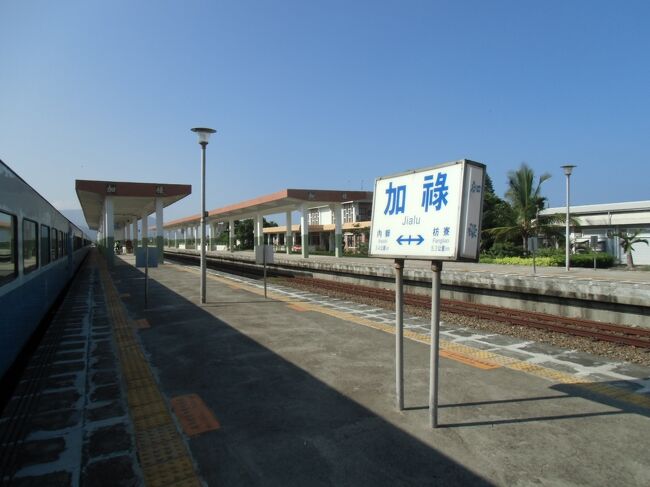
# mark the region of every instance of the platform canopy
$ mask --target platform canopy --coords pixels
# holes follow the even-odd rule
[[[162,201],[162,206],[166,207],[191,194],[191,185],[158,183],[124,182],[85,180],[76,180],[76,191],[87,223],[90,229],[99,230],[102,223],[104,203],[107,196],[112,196],[114,221],[115,225],[123,225],[136,219],[141,218],[143,214],[153,214],[156,209],[156,200]]]
[[[637,201],[633,202],[626,202],[602,204],[584,205],[575,205],[570,207],[571,217],[576,218],[581,227],[592,226],[612,227],[613,226],[634,226],[647,227],[650,223],[650,201]],[[564,215],[566,211],[566,206],[562,207],[548,208],[540,211],[540,215],[544,216],[557,214]]]
[[[372,201],[373,192],[359,191],[288,189],[274,193],[247,200],[221,208],[215,209],[208,212],[208,220],[214,222],[225,222],[231,220],[242,220],[254,217],[259,214],[268,215],[277,214],[289,211],[296,211],[306,204],[312,207],[322,205],[342,203],[352,201]],[[187,217],[167,222],[164,228],[172,228],[192,224],[198,224],[200,220],[200,214]]]

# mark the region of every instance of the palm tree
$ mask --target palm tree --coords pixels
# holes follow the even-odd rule
[[[626,255],[627,266],[630,270],[634,268],[633,258],[632,256],[633,246],[638,243],[644,243],[650,245],[647,239],[637,237],[641,231],[637,229],[632,231],[631,235],[626,232],[620,232],[614,235],[620,239],[619,243]]]
[[[541,184],[552,176],[547,173],[542,174],[536,182],[534,172],[526,163],[522,163],[519,169],[508,173],[508,188],[505,194],[506,199],[509,203],[514,213],[515,221],[513,225],[492,228],[488,231],[498,239],[507,238],[520,238],[525,252],[527,239],[537,233],[537,212],[543,208],[546,198],[541,195]],[[556,221],[549,221],[545,223],[552,224]]]

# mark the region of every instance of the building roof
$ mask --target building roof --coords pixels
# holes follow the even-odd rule
[[[605,227],[626,226],[645,226],[650,225],[650,201],[640,201],[636,202],[628,202],[604,204],[572,206],[570,208],[571,216],[576,218],[579,224],[584,227]],[[555,208],[550,208],[540,211],[540,215],[563,214],[566,212],[566,207],[557,207]]]
[[[76,180],[75,187],[87,224],[92,230],[98,230],[101,224],[104,200],[108,196],[113,196],[114,221],[116,225],[122,225],[135,219],[142,218],[143,214],[150,214],[155,212],[155,199],[162,199],[164,208],[191,194],[191,185],[159,183],[125,182],[86,180]]]
[[[315,206],[322,204],[344,203],[352,201],[372,201],[373,193],[364,191],[324,190],[294,189],[285,189],[278,192],[243,201],[229,206],[208,211],[208,220],[215,222],[250,218],[257,214],[267,215],[280,213],[286,211],[294,211],[298,207],[306,203]],[[165,223],[165,228],[170,228],[187,224],[200,222],[200,213]]]
[[[571,214],[598,214],[602,213],[607,214],[608,212],[613,213],[629,212],[646,211],[650,211],[650,201],[637,201],[635,202],[628,202],[601,204],[571,206],[570,208]],[[547,215],[559,213],[564,213],[566,210],[566,206],[550,208],[540,211],[540,215]]]

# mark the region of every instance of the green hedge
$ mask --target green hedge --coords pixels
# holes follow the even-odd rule
[[[612,255],[602,252],[596,253],[575,254],[571,256],[570,259],[571,266],[576,267],[582,267],[593,268],[594,256],[596,259],[596,264],[598,268],[608,268],[614,265],[614,258]],[[565,259],[562,259],[562,266],[564,263]]]
[[[507,265],[512,265],[533,266],[533,257],[497,257],[499,258],[485,257],[481,256],[480,263],[485,263]],[[555,258],[549,257],[536,257],[536,265],[541,266],[560,266]]]
[[[614,265],[614,257],[605,253],[599,252],[595,253],[575,254],[570,256],[570,262],[572,267],[580,267],[593,268],[595,257],[597,268],[608,268]],[[486,263],[508,265],[514,265],[533,266],[533,257],[492,257],[488,255],[481,255],[479,263]],[[548,255],[536,256],[536,265],[541,266],[555,266],[560,267],[565,265],[565,255],[556,252],[549,256],[549,252],[543,252]]]
[[[516,245],[512,243],[508,242],[495,242],[490,249],[484,251],[485,257],[493,258],[514,257],[523,257],[523,250],[521,245]]]

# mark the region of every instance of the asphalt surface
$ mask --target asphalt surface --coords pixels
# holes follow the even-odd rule
[[[394,392],[394,338],[391,312],[280,286],[269,286],[269,299],[264,298],[260,281],[209,272],[206,305],[198,305],[199,275],[196,267],[167,264],[150,270],[148,306],[144,306],[144,276],[130,256],[120,258],[110,274],[92,260],[75,282],[0,419],[0,485],[107,486],[180,485],[351,485],[534,485],[645,486],[650,484],[650,370],[496,335],[481,335],[471,330],[444,328],[441,336],[439,429],[429,428],[428,391],[429,338],[426,322],[405,316],[406,410],[396,410]]]
[[[220,422],[220,429],[186,438],[200,475],[210,485],[648,485],[650,477],[648,409],[590,392],[576,378],[574,383],[558,382],[506,367],[483,369],[455,360],[441,358],[440,428],[432,431],[428,425],[428,345],[412,341],[406,342],[406,411],[398,412],[394,405],[394,336],[362,325],[340,313],[325,313],[303,306],[302,300],[266,300],[255,290],[213,275],[208,278],[208,304],[198,305],[198,271],[169,264],[150,270],[149,309],[143,310],[143,273],[127,265],[116,265],[113,274],[131,316],[146,318],[152,327],[140,330],[140,339],[166,397],[198,394]]]

